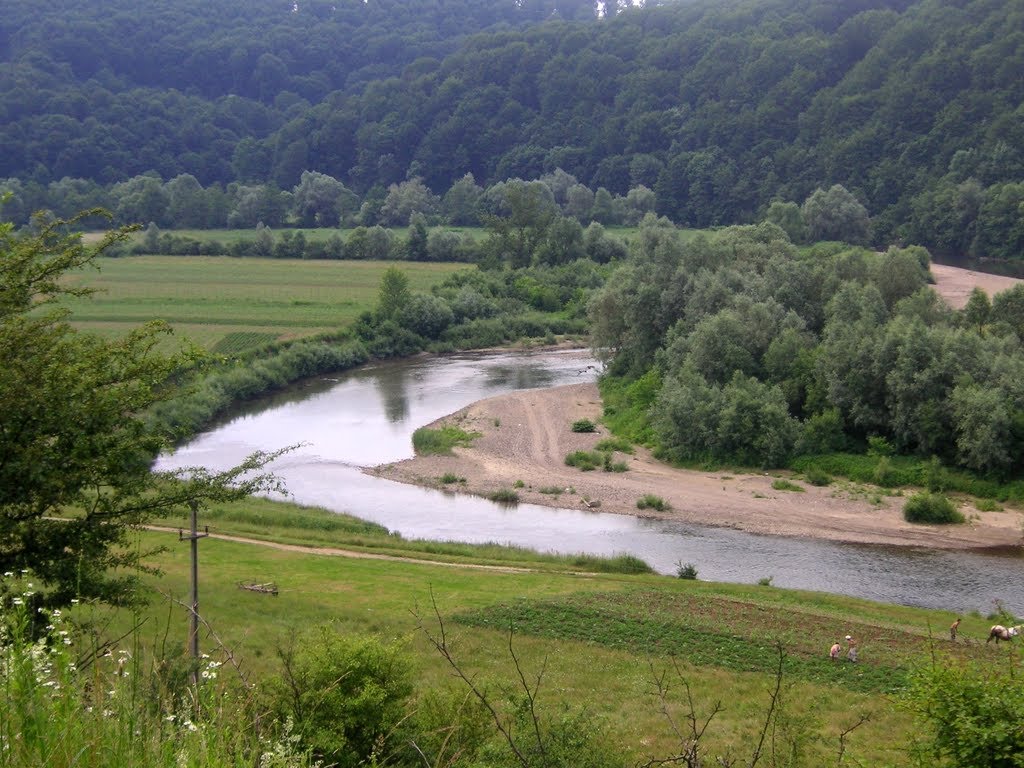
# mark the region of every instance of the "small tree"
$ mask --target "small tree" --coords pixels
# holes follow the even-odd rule
[[[838,240],[858,244],[866,243],[868,239],[870,221],[867,209],[847,190],[843,186],[836,184],[826,190],[818,189],[809,196],[802,206],[801,213],[811,241],[828,240]]]
[[[411,297],[408,278],[404,272],[396,267],[392,266],[387,269],[382,277],[379,290],[377,310],[382,319],[393,319],[399,311],[408,303]]]
[[[164,323],[150,323],[114,341],[77,331],[68,323],[68,312],[55,304],[62,296],[89,294],[64,278],[93,263],[95,257],[127,236],[128,229],[109,234],[93,249],[68,232],[78,219],[38,224],[38,234],[15,236],[10,225],[0,225],[0,572],[17,572],[30,567],[44,584],[45,600],[56,606],[81,596],[117,604],[133,597],[134,573],[147,553],[127,545],[129,532],[155,512],[238,497],[273,486],[273,479],[260,473],[243,480],[247,471],[258,470],[273,457],[256,455],[240,467],[218,475],[199,471],[184,475],[150,473],[150,463],[173,437],[142,417],[150,406],[174,393],[171,383],[192,365],[195,355],[188,350],[166,357],[155,348],[170,332]]]
[[[968,324],[982,334],[986,325],[989,321],[992,310],[992,305],[987,292],[976,286],[972,291],[966,305],[962,311],[964,319]]]

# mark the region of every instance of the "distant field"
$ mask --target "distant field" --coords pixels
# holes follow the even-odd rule
[[[188,238],[202,242],[218,242],[227,247],[238,242],[255,240],[256,230],[248,228],[244,229],[175,229],[161,230],[161,234],[167,234]],[[295,234],[301,233],[308,242],[325,242],[337,235],[344,241],[348,240],[353,229],[315,228],[280,228],[271,230],[276,240],[286,233]],[[476,241],[481,241],[487,236],[488,230],[482,227],[456,226],[445,225],[437,228],[469,236]],[[637,227],[610,226],[605,229],[613,235],[627,240],[636,233]],[[710,230],[681,229],[680,234],[684,239],[688,240],[703,232],[710,234]],[[389,228],[398,241],[404,241],[409,229],[405,227]],[[88,242],[96,242],[102,233],[87,233],[82,237]],[[144,228],[131,236],[133,241],[141,241],[145,234]]]
[[[244,258],[147,256],[97,259],[98,271],[86,270],[74,280],[99,291],[91,297],[67,301],[75,326],[105,335],[118,335],[146,321],[161,319],[170,323],[179,334],[210,350],[226,339],[265,340],[295,338],[335,330],[352,322],[362,312],[374,306],[382,273],[395,264],[407,274],[413,291],[426,291],[457,270],[471,268],[464,264],[351,261],[303,261]]]

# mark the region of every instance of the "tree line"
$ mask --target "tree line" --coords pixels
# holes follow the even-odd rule
[[[835,243],[797,249],[779,227],[770,223],[726,229],[717,236],[683,241],[670,223],[648,220],[631,246],[631,259],[617,268],[590,304],[593,342],[627,395],[621,401],[636,412],[630,431],[655,445],[664,458],[688,462],[710,461],[769,467],[785,466],[797,456],[840,453],[911,454],[1004,480],[1020,472],[1024,444],[1024,285],[998,295],[991,301],[978,289],[963,312],[951,310],[928,284],[928,253],[920,247],[892,247],[882,252]]]
[[[206,188],[234,184],[294,189],[306,171],[330,175],[365,200],[382,198],[391,186],[416,178],[439,196],[468,174],[485,188],[510,178],[537,179],[560,168],[591,190],[621,197],[642,186],[655,192],[657,213],[687,227],[757,222],[775,200],[802,203],[816,189],[842,185],[869,211],[871,243],[917,242],[937,251],[1016,258],[1024,241],[1018,208],[1024,199],[1020,63],[1024,16],[1013,4],[983,0],[955,4],[942,0],[867,0],[838,4],[809,0],[747,0],[612,6],[602,18],[588,2],[281,2],[277,0],[155,3],[105,0],[91,4],[52,3],[37,12],[15,7],[0,23],[3,62],[0,176],[42,185],[78,178],[111,186],[152,171],[168,181],[188,174]]]

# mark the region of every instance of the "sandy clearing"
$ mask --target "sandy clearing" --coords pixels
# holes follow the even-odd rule
[[[615,455],[629,464],[628,472],[580,471],[564,464],[564,457],[572,451],[591,448],[608,433],[602,428],[595,434],[572,433],[570,423],[584,417],[598,422],[602,409],[596,385],[582,384],[543,390],[527,390],[482,400],[435,422],[432,426],[451,423],[482,434],[469,448],[457,448],[452,456],[426,456],[372,468],[367,472],[402,482],[438,487],[442,476],[449,473],[467,479],[462,491],[482,495],[513,487],[519,480],[525,487],[516,489],[521,502],[564,508],[592,508],[605,512],[654,517],[734,528],[750,532],[851,542],[952,549],[975,549],[1024,545],[1024,517],[1019,511],[981,512],[966,504],[962,509],[970,522],[955,526],[911,525],[901,518],[905,497],[881,496],[881,503],[871,503],[877,489],[864,489],[842,481],[821,489],[802,482],[804,493],[773,490],[771,475],[681,470],[664,465],[640,447],[633,456]],[[932,264],[936,291],[954,308],[962,308],[975,285],[992,295],[1012,287],[1019,280]],[[664,513],[637,510],[636,501],[646,494],[656,494],[671,504],[672,509]],[[564,490],[561,494],[539,492],[556,488]]]
[[[935,280],[934,288],[945,301],[956,310],[965,307],[973,287],[980,287],[991,297],[996,294],[1011,288],[1021,280],[1016,278],[987,274],[955,267],[931,264],[931,272]]]
[[[457,448],[451,456],[423,456],[374,468],[368,472],[397,481],[440,487],[440,478],[448,473],[467,479],[463,491],[485,496],[521,481],[525,486],[517,489],[521,502],[566,508],[591,508],[606,512],[653,517],[734,528],[756,533],[819,538],[838,541],[958,549],[1016,546],[1024,543],[1021,515],[1016,511],[985,512],[964,508],[972,522],[956,526],[911,525],[902,519],[903,497],[882,497],[882,504],[870,503],[867,493],[843,482],[821,489],[802,482],[804,493],[773,490],[773,477],[763,474],[743,475],[675,469],[654,459],[640,447],[634,456],[615,454],[628,462],[629,472],[580,471],[564,464],[564,457],[574,450],[591,448],[608,433],[602,428],[591,434],[572,433],[570,423],[585,417],[597,422],[602,410],[596,384],[579,384],[541,390],[525,390],[479,401],[432,424],[453,424],[482,434],[469,448]],[[636,501],[645,494],[656,494],[671,504],[672,509],[664,513],[637,510]],[[559,495],[539,491],[553,488],[564,489]]]

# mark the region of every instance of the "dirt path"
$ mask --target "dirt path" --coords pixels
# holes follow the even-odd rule
[[[205,537],[221,540],[261,546],[281,551],[326,556],[393,561],[407,563],[476,569],[511,573],[532,572],[529,568],[468,563],[456,563],[410,557],[406,557],[338,548],[297,545],[225,534],[209,533]],[[150,531],[172,533],[178,534],[181,529],[146,525],[145,529]]]

